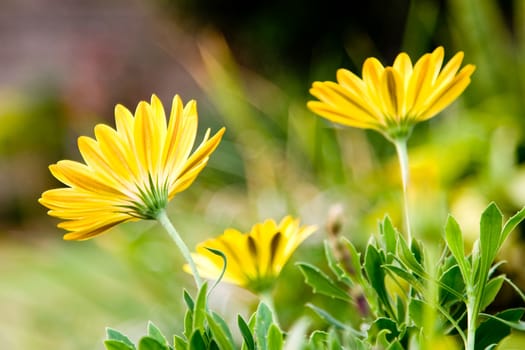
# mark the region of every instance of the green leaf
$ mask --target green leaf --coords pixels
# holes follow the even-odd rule
[[[372,342],[376,341],[382,342],[380,339],[384,337],[388,344],[392,342],[398,337],[400,333],[397,327],[396,322],[391,319],[383,317],[380,317],[375,320],[370,327],[369,332],[368,330],[369,337],[372,336]]]
[[[135,350],[135,346],[132,344],[130,345],[124,342],[117,340],[112,340],[114,339],[110,340],[105,340],[104,343],[106,350]]]
[[[399,256],[400,261],[415,273],[420,276],[426,276],[425,270],[419,261],[422,258],[418,254],[417,258],[412,250],[408,246],[406,241],[404,237],[398,234],[398,241],[397,239],[398,247],[397,251]]]
[[[380,231],[384,239],[386,252],[391,254],[396,255],[396,249],[399,232],[397,232],[388,216],[386,216],[380,226]],[[393,261],[388,261],[389,264]]]
[[[350,297],[347,292],[338,287],[334,281],[318,268],[310,264],[301,262],[302,263],[297,263],[297,265],[305,277],[306,283],[312,287],[314,292],[332,297],[346,301],[351,301]]]
[[[174,346],[175,350],[188,350],[188,344],[186,340],[181,337],[177,335],[175,335],[174,338]]]
[[[189,349],[192,350],[207,350],[206,342],[205,342],[200,330],[197,329],[192,335],[190,340],[190,344]]]
[[[207,314],[207,318],[208,324],[214,339],[218,346],[220,350],[235,350],[234,342],[231,334],[224,320],[216,313]]]
[[[184,288],[183,293],[183,298],[187,306],[187,308],[193,312],[194,308],[194,301],[187,291]]]
[[[501,212],[497,206],[492,202],[483,213],[481,217],[480,228],[480,247],[481,249],[479,258],[480,260],[480,270],[477,276],[479,277],[478,282],[482,284],[486,283],[488,272],[495,258],[500,247],[500,241],[502,229],[502,221],[503,217]]]
[[[499,246],[501,247],[508,236],[525,218],[525,207],[524,207],[507,221],[504,226],[500,237]]]
[[[269,328],[267,337],[268,345],[268,349],[274,350],[278,350],[282,349],[283,345],[283,335],[281,331],[278,326],[274,323],[272,323]]]
[[[475,341],[475,349],[480,350],[485,349],[493,344],[497,344],[504,338],[510,334],[512,328],[520,330],[525,330],[524,323],[519,321],[524,313],[524,308],[518,308],[516,309],[509,309],[494,315],[482,314],[490,318],[481,323],[476,330]]]
[[[361,255],[357,250],[353,244],[346,238],[342,238],[342,242],[346,245],[351,259],[351,264],[354,271],[357,282],[362,286],[366,288],[368,284],[363,275],[362,270],[361,263],[360,259]]]
[[[424,317],[424,303],[420,300],[412,298],[410,298],[408,308],[408,313],[410,318],[413,323],[417,328],[421,328],[423,327]]]
[[[192,327],[193,331],[198,330],[196,329],[204,330],[204,322],[206,318],[207,309],[207,283],[205,282],[201,287],[198,293],[193,312],[193,322]]]
[[[138,350],[169,350],[169,347],[160,343],[154,338],[149,336],[146,336],[141,338],[138,344]]]
[[[365,270],[371,285],[374,289],[383,305],[391,317],[394,317],[394,314],[385,284],[385,278],[386,274],[383,265],[385,262],[380,253],[372,244],[369,244],[366,249],[365,258],[364,268]]]
[[[460,268],[456,263],[443,272],[439,279],[440,293],[439,301],[441,305],[452,304],[459,301],[464,302],[465,284],[461,274]]]
[[[273,322],[273,314],[269,308],[264,302],[260,302],[256,313],[255,330],[256,342],[258,350],[269,350],[267,340],[267,336],[270,326]]]
[[[183,333],[186,338],[189,339],[193,333],[193,315],[192,311],[188,310],[187,310],[185,314],[184,321],[184,328]]]
[[[461,230],[457,222],[453,217],[449,215],[445,228],[445,239],[448,247],[455,259],[459,267],[464,280],[464,281],[468,281],[472,278],[471,273],[471,267],[468,260],[466,259],[465,255],[463,238]]]
[[[493,302],[502,286],[502,285],[505,280],[505,275],[501,275],[496,277],[489,280],[484,289],[480,306],[480,311],[482,311]]]
[[[387,264],[383,266],[383,268],[400,277],[407,282],[413,287],[420,291],[422,287],[420,281],[413,275],[408,271],[401,267],[396,265]]]
[[[325,255],[328,263],[328,265],[332,272],[337,276],[338,280],[344,283],[349,287],[353,286],[352,280],[349,274],[353,271],[346,271],[336,259],[328,242],[329,241],[325,241],[324,244]]]
[[[108,340],[115,340],[120,341],[130,346],[134,347],[134,345],[129,338],[120,332],[112,328],[108,327],[107,329],[106,327],[106,335]]]
[[[255,345],[253,337],[252,332],[250,328],[240,314],[237,318],[239,329],[244,340],[244,345],[246,346],[247,350],[255,350]]]
[[[168,345],[168,341],[158,327],[156,327],[150,320],[148,323],[148,335],[156,340],[160,343],[167,346]]]

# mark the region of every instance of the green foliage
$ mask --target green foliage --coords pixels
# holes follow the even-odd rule
[[[207,302],[207,285],[205,282],[198,292],[196,301],[184,290],[184,300],[187,306],[184,322],[185,327],[182,335],[175,335],[173,339],[173,346],[168,343],[167,339],[158,327],[149,321],[146,335],[141,338],[136,345],[126,336],[118,331],[110,328],[107,329],[107,339],[104,343],[106,350],[234,350],[238,348],[228,324],[216,313],[208,309]],[[283,348],[284,340],[283,332],[275,321],[275,316],[273,312],[265,303],[261,302],[248,324],[239,314],[238,319],[238,326],[243,339],[241,345],[241,349],[252,350],[279,350]]]
[[[350,324],[331,315],[328,311],[313,305],[308,305],[313,310],[344,338],[349,338],[353,343],[365,348],[404,349],[421,342],[418,347],[425,346],[425,342],[439,337],[452,336],[463,342],[466,349],[485,349],[496,345],[509,334],[511,329],[523,330],[525,323],[520,321],[525,309],[511,309],[492,315],[482,313],[493,301],[505,282],[512,284],[503,274],[494,276],[497,265],[493,264],[503,243],[511,232],[525,217],[525,211],[521,210],[505,223],[498,207],[491,203],[483,213],[480,222],[480,238],[471,254],[465,255],[462,231],[454,218],[449,216],[445,228],[445,245],[439,259],[435,261],[427,261],[432,253],[423,243],[412,241],[410,247],[401,233],[394,229],[387,216],[379,226],[379,234],[368,242],[363,261],[357,264],[359,255],[351,243],[346,242],[347,253],[353,255],[351,269],[345,269],[342,261],[338,261],[329,249],[324,249],[331,276],[306,263],[297,263],[305,277],[305,282],[312,287],[314,292],[341,300],[353,299],[347,306],[361,312],[358,297],[364,297],[370,307],[363,315],[361,323]],[[326,333],[320,333],[310,338],[310,343],[326,343]],[[366,333],[358,331],[365,326]],[[340,295],[346,291],[347,297]]]

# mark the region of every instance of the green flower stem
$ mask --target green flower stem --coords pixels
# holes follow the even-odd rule
[[[473,287],[467,285],[467,342],[465,346],[465,350],[475,350],[475,337],[477,314],[477,307],[476,298]]]
[[[407,138],[398,138],[393,140],[397,153],[399,161],[401,173],[402,183],[403,188],[404,216],[404,224],[407,235],[407,241],[410,243],[412,239],[411,230],[409,210],[408,199],[408,193],[409,170],[408,161],[407,142]]]
[[[202,285],[202,281],[199,274],[190,252],[188,248],[166,214],[165,210],[161,210],[158,214],[156,218],[157,220],[164,228],[175,242],[184,257],[186,261],[189,265],[194,278],[198,289],[200,289]]]

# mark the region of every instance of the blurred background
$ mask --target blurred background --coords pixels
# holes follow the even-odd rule
[[[438,117],[417,126],[409,143],[411,167],[411,211],[415,236],[439,243],[446,217],[451,211],[472,241],[477,237],[480,212],[494,200],[508,217],[525,205],[525,2],[519,0],[363,1],[300,1],[110,0],[80,1],[52,0],[2,0],[0,19],[0,347],[7,349],[101,349],[106,325],[119,329],[136,339],[143,334],[150,319],[169,335],[182,330],[182,288],[194,292],[191,277],[181,272],[182,258],[165,233],[152,222],[127,223],[96,239],[84,242],[64,242],[56,223],[36,201],[44,190],[61,186],[48,172],[47,166],[61,159],[81,160],[75,141],[81,135],[92,136],[96,123],[114,125],[113,108],[119,102],[131,109],[155,92],[168,107],[174,94],[198,101],[201,136],[206,128],[227,127],[225,138],[194,185],[171,201],[168,213],[190,247],[230,226],[246,232],[257,221],[293,214],[321,229],[298,250],[293,259],[323,264],[321,243],[326,233],[325,226],[335,208],[342,209],[343,234],[362,248],[386,213],[401,228],[400,181],[393,147],[377,133],[340,127],[324,121],[306,109],[311,82],[318,80],[335,80],[335,71],[342,66],[359,75],[364,59],[373,55],[389,66],[398,53],[405,50],[414,60],[439,45],[445,46],[446,61],[458,51],[465,51],[465,61],[478,67],[466,92]],[[287,266],[276,289],[276,304],[285,329],[304,313],[315,319],[302,305],[313,298],[291,261]],[[253,310],[255,297],[237,288],[222,284],[214,293],[217,311],[227,318]],[[523,230],[517,230],[500,256],[509,262],[500,268],[525,289]],[[504,289],[493,307],[523,306],[511,291]],[[279,307],[296,303],[296,308]]]

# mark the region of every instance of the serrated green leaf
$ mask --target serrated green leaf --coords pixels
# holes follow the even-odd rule
[[[132,344],[130,345],[124,342],[117,340],[112,339],[110,340],[105,340],[104,343],[106,350],[135,350],[135,346]]]
[[[156,340],[160,343],[167,346],[168,345],[168,341],[158,327],[157,327],[152,323],[154,322],[149,321],[148,324],[148,335]]]
[[[493,302],[502,286],[502,285],[505,280],[505,275],[501,275],[496,277],[489,280],[484,289],[480,306],[480,311],[482,311]]]
[[[175,350],[188,350],[188,344],[186,340],[181,337],[177,335],[175,335],[174,338],[173,343],[174,341],[174,346]]]
[[[465,255],[463,237],[461,230],[457,222],[453,217],[449,215],[445,228],[445,239],[448,247],[450,251],[456,260],[464,280],[465,281],[469,281],[472,277],[471,271],[471,267],[468,260],[466,259]]]
[[[192,350],[208,350],[205,342],[200,330],[197,329],[192,335],[190,340],[189,349]]]
[[[235,348],[233,338],[226,324],[222,318],[216,313],[207,314],[207,318],[208,324],[214,339],[217,345],[220,350],[234,350]]]
[[[193,320],[192,327],[193,331],[198,329],[203,330],[205,329],[204,322],[206,318],[207,308],[207,283],[205,282],[201,287],[198,293],[193,312]]]
[[[255,337],[257,348],[259,350],[269,350],[267,340],[267,336],[270,326],[273,322],[273,316],[272,312],[269,308],[264,302],[260,302],[258,308],[256,312],[255,331]]]
[[[159,342],[154,338],[149,336],[146,336],[141,338],[138,344],[138,350],[169,350],[168,346],[164,345]]]
[[[512,328],[517,329],[522,331],[525,330],[525,323],[521,322],[520,320],[524,313],[524,308],[518,308],[516,309],[509,309],[494,315],[484,315],[490,318],[481,323],[476,330],[475,343],[475,349],[485,349],[493,344],[497,344],[504,338],[510,334]]]
[[[108,340],[114,340],[122,342],[134,348],[134,345],[128,337],[117,330],[113,329],[114,328],[107,327],[106,330],[106,335]]]
[[[269,328],[267,336],[267,341],[268,349],[275,350],[281,350],[283,347],[283,335],[281,331],[278,326],[274,323],[272,323]]]
[[[244,340],[243,346],[247,346],[246,347],[247,350],[255,350],[255,344],[253,336],[249,326],[248,325],[242,317],[241,315],[238,315],[237,320],[239,329]]]
[[[350,297],[347,292],[341,289],[334,281],[318,268],[310,264],[301,262],[296,264],[305,277],[305,282],[312,287],[314,292],[342,300],[347,301],[351,301]]]
[[[354,283],[352,281],[350,274],[354,271],[348,272],[346,271],[337,260],[334,255],[327,240],[324,244],[325,255],[327,260],[328,265],[332,272],[336,275],[337,279],[345,284],[349,287],[352,287]]]

